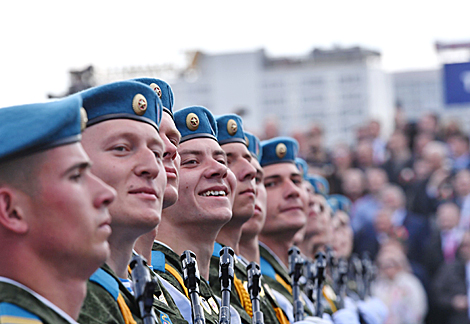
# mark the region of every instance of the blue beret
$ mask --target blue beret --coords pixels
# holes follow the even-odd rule
[[[140,82],[148,85],[155,91],[162,102],[164,111],[170,114],[173,119],[174,96],[171,86],[166,82],[162,80],[153,78],[137,78],[132,80],[135,81]]]
[[[288,137],[277,137],[272,139],[261,142],[262,159],[260,163],[262,167],[272,164],[289,162],[290,163],[295,163],[295,159],[298,151],[298,143],[295,139]]]
[[[303,179],[307,179],[306,178],[308,174],[308,165],[306,161],[303,159],[298,157],[295,159],[295,163],[297,167],[301,172],[303,176]]]
[[[207,108],[200,106],[191,106],[179,110],[174,113],[174,118],[176,126],[181,135],[180,143],[195,138],[210,138],[217,141],[217,127],[215,119],[211,112]]]
[[[315,193],[320,194],[326,197],[329,193],[329,184],[326,178],[323,177],[318,175],[308,175],[306,179],[307,180],[308,180],[313,187],[315,191]]]
[[[162,116],[162,104],[156,93],[148,85],[133,81],[121,81],[90,88],[79,93],[83,99],[83,106],[87,111],[89,121],[87,127],[106,120],[117,119],[130,119],[145,122],[153,126],[158,130]]]
[[[246,140],[246,144],[251,154],[260,162],[262,157],[261,147],[259,138],[252,134],[248,132],[244,132],[245,134]]]
[[[238,115],[232,114],[227,114],[216,117],[217,127],[217,138],[220,145],[231,143],[241,143],[246,145],[245,135],[244,134],[242,120]]]
[[[349,214],[351,209],[352,203],[350,199],[343,195],[338,194],[334,194],[329,196],[327,200],[331,205],[337,207],[332,209],[335,211],[338,210],[341,210]]]
[[[70,144],[79,141],[81,136],[81,130],[86,126],[86,112],[81,108],[82,104],[82,99],[77,94],[60,100],[43,103],[31,104],[9,107],[0,109],[0,118],[1,122],[0,131],[0,160],[2,162],[34,153],[62,145]]]

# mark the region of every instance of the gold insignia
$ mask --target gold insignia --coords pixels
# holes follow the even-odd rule
[[[210,305],[213,311],[218,315],[219,313],[219,309],[218,305],[214,299],[215,298],[211,297],[208,300],[208,302]]]
[[[87,113],[85,109],[82,106],[80,109],[80,127],[82,132],[86,127],[86,125],[88,121]]]
[[[323,288],[322,292],[325,298],[326,298],[332,301],[336,301],[336,295],[333,289],[329,285],[325,285]]]
[[[277,157],[281,159],[285,156],[287,152],[287,148],[285,144],[281,143],[279,143],[276,147],[276,153]]]
[[[210,307],[208,303],[205,299],[206,298],[202,297],[200,299],[200,303],[201,305],[208,314],[212,314],[211,308]]]
[[[236,121],[232,119],[229,119],[227,123],[227,128],[228,134],[232,136],[236,134],[238,127]]]
[[[245,136],[245,138],[246,146],[249,147],[249,140],[247,136]]]
[[[140,116],[144,115],[144,114],[147,109],[147,101],[145,97],[141,94],[136,94],[134,97],[132,105],[135,113]]]
[[[186,122],[187,128],[193,131],[197,130],[199,125],[199,119],[197,115],[193,113],[189,113],[186,118]]]
[[[162,92],[160,87],[155,83],[151,83],[150,86],[155,92],[160,99],[162,98]]]

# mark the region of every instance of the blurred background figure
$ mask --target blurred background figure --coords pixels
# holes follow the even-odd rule
[[[414,177],[414,174],[412,170],[413,164],[413,158],[411,150],[409,146],[409,140],[403,132],[399,130],[395,130],[390,137],[387,145],[388,159],[383,163],[382,167],[386,172],[391,183],[397,184],[405,188]]]
[[[363,228],[366,224],[371,225],[373,222],[376,214],[381,207],[380,192],[388,182],[387,174],[383,169],[377,168],[371,168],[366,170],[365,174],[366,180],[366,194],[357,200],[354,207],[351,212],[351,224],[354,232],[357,232]]]
[[[373,151],[373,160],[375,165],[381,165],[385,161],[386,151],[386,143],[381,137],[381,123],[377,120],[374,119],[370,121],[368,126],[370,139],[372,141]]]
[[[433,290],[436,304],[439,308],[443,315],[439,323],[456,324],[466,324],[470,323],[469,301],[470,263],[470,233],[468,230],[463,236],[458,252],[458,256],[455,261],[449,264],[444,264],[439,270],[433,282]]]
[[[419,324],[423,323],[427,310],[427,302],[425,290],[420,282],[412,273],[405,254],[400,244],[391,240],[381,248],[377,258],[377,262],[379,273],[378,277],[372,285],[372,294],[382,300],[388,308],[389,313],[385,324]]]

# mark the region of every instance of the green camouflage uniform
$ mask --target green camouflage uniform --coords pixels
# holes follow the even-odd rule
[[[0,323],[23,323],[38,324],[42,323],[47,324],[70,324],[71,322],[67,320],[52,309],[43,303],[30,293],[14,285],[8,283],[0,282]]]
[[[279,263],[275,256],[262,245],[260,245],[260,263],[261,271],[266,282],[272,290],[274,290],[280,294],[284,297],[293,305],[294,300],[291,291],[285,286],[292,287],[291,279],[287,270],[283,265]],[[312,312],[306,304],[301,295],[300,297],[304,305],[304,310],[305,316],[311,316],[314,314]]]
[[[215,243],[213,254],[211,258],[209,282],[213,290],[217,295],[219,297],[221,297],[221,285],[219,275],[220,251],[224,245],[217,243]],[[262,292],[260,294],[260,310],[262,311],[265,323],[279,323],[274,310],[267,298],[268,298],[265,294],[265,289],[262,288]],[[251,316],[246,311],[242,305],[240,297],[238,294],[233,282],[232,283],[230,301],[232,306],[238,311],[242,320],[242,323],[252,324],[252,320]],[[246,291],[248,292],[248,277],[246,267],[240,259],[236,255],[234,258],[234,274],[242,283]]]
[[[182,294],[186,296],[184,282],[182,286],[179,280],[184,280],[183,274],[183,270],[180,258],[176,253],[166,246],[154,241],[152,255],[152,261],[153,271],[156,273],[178,290]],[[219,320],[219,305],[212,290],[206,280],[201,277],[199,287],[201,299],[201,305],[204,311],[204,316],[207,324],[218,324]],[[176,278],[175,276],[165,269],[165,264],[178,272],[179,278]]]

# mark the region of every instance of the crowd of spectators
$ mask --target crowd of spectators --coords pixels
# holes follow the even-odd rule
[[[352,202],[350,217],[354,235],[354,252],[360,254],[367,251],[376,263],[381,274],[377,283],[382,290],[387,290],[394,294],[412,296],[413,302],[401,304],[392,299],[392,307],[401,307],[407,304],[409,309],[418,312],[405,315],[415,319],[395,323],[420,323],[425,319],[425,323],[469,323],[469,301],[468,286],[470,270],[470,154],[469,137],[458,122],[440,123],[439,116],[429,113],[424,115],[416,122],[408,122],[397,113],[393,132],[386,138],[381,135],[381,124],[376,120],[369,121],[357,129],[355,144],[338,143],[332,147],[325,147],[322,125],[314,125],[306,132],[292,134],[300,143],[300,155],[309,165],[309,173],[323,175],[330,183],[330,194],[341,194],[347,196]],[[273,122],[269,121],[269,133],[276,133]]]

